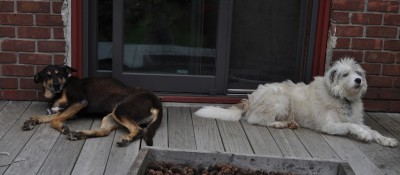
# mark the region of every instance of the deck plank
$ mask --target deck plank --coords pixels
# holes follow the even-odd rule
[[[198,150],[219,151],[224,151],[224,149],[221,137],[219,133],[216,121],[213,119],[209,119],[198,117],[193,114],[199,108],[191,108],[192,114],[193,124],[196,142],[197,148]]]
[[[0,139],[2,138],[15,123],[21,116],[25,111],[31,103],[31,102],[11,101],[7,103],[7,104],[0,112],[0,124],[1,122],[0,129]]]
[[[60,175],[64,174],[66,175],[71,173],[74,166],[78,158],[82,148],[86,140],[73,141],[69,141],[64,135],[61,135],[56,142],[53,148],[46,159],[38,173],[43,175],[50,174],[56,174]],[[76,119],[65,122],[71,130],[78,130],[89,129],[93,123],[93,118],[82,118],[80,119]]]
[[[256,155],[257,154],[268,155],[279,156],[283,156],[283,154],[279,148],[267,127],[263,126],[249,124],[248,122],[244,121],[242,121],[242,125],[252,147]]]
[[[5,136],[1,139],[0,144],[0,152],[5,152],[11,155],[5,156],[0,156],[0,165],[4,165],[12,163],[15,158],[16,158],[18,154],[25,145],[36,131],[38,127],[36,127],[30,131],[23,131],[22,128],[23,123],[31,117],[38,115],[45,114],[45,110],[46,103],[33,102],[28,108],[24,114],[20,117]],[[4,173],[9,166],[0,166],[0,174]]]
[[[54,129],[49,126],[51,125],[47,123],[45,124],[41,124],[28,142],[19,154],[14,161],[21,161],[11,164],[7,170],[4,174],[11,174],[9,175],[22,174],[26,175],[31,174],[36,174],[39,170],[48,155],[53,147],[53,146],[60,135],[60,133]]]
[[[169,146],[170,148],[189,149],[195,150],[196,148],[196,142],[194,137],[195,137],[193,129],[193,125],[191,115],[190,109],[186,107],[168,107],[168,132]]]
[[[127,146],[125,147],[121,147],[117,146],[116,142],[123,136],[129,133],[128,132],[125,128],[119,128],[116,132],[112,146],[109,156],[104,174],[109,175],[124,174],[128,174],[129,169],[137,155],[139,151],[141,139],[135,141],[131,143]]]
[[[285,157],[306,157],[310,158],[312,157],[296,135],[291,129],[282,129],[268,128],[271,134]]]
[[[113,143],[113,139],[116,131],[112,131],[109,135],[105,137],[93,138],[87,139],[83,147],[80,155],[71,174],[77,175],[84,174],[102,174],[104,173],[111,147]],[[95,129],[100,127],[101,123],[101,119],[95,119],[91,129]]]
[[[313,158],[325,159],[329,159],[340,160],[340,158],[324,139],[321,135],[321,134],[316,131],[304,128],[300,128],[296,130],[294,130],[295,133],[302,143],[306,148]]]
[[[0,100],[0,112],[6,104],[10,102],[7,101],[4,101]]]
[[[343,160],[347,160],[355,172],[355,174],[363,174],[378,175],[383,174],[375,164],[360,150],[358,146],[352,143],[352,141],[347,138],[342,136],[322,135],[323,137],[333,149],[340,157]]]
[[[366,143],[362,142],[352,139],[353,143],[358,146],[359,149],[385,174],[400,174],[400,167],[399,169],[400,161],[400,154],[399,156],[400,149],[398,148],[391,148],[382,146],[376,143]],[[367,115],[364,118],[364,123],[368,126],[370,126],[372,130],[373,129],[386,136],[393,137],[393,136],[380,125],[375,121]]]
[[[225,149],[226,152],[240,153],[249,154],[254,154],[254,152],[247,138],[246,134],[243,129],[240,122],[229,121],[225,121],[217,120],[217,123]]]

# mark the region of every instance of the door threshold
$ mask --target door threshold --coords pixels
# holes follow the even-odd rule
[[[169,102],[188,103],[213,103],[230,104],[234,104],[239,103],[242,98],[240,97],[219,96],[197,96],[179,95],[159,95],[159,99],[160,98],[162,102]]]

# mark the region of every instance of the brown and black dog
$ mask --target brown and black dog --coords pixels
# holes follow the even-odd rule
[[[118,80],[111,78],[88,78],[80,79],[70,75],[76,70],[67,66],[61,66],[49,65],[34,76],[34,82],[43,84],[45,98],[49,99],[48,115],[33,117],[25,122],[23,126],[23,130],[32,130],[36,124],[50,122],[52,127],[67,135],[68,140],[78,140],[93,137],[107,136],[112,131],[116,129],[121,125],[129,130],[129,134],[116,143],[120,146],[126,146],[131,142],[141,137],[145,140],[146,144],[150,146],[153,145],[153,138],[157,129],[161,123],[162,117],[162,104],[156,95],[149,91],[139,87],[128,87]],[[70,131],[68,127],[62,122],[77,116],[83,115],[95,115],[104,117],[100,128],[92,130]]]

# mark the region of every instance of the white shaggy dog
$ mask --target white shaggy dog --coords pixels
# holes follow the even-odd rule
[[[277,128],[297,128],[296,122],[301,126],[333,135],[344,135],[351,134],[364,141],[374,141],[382,145],[392,147],[396,147],[398,144],[397,140],[383,136],[376,131],[363,124],[363,106],[361,97],[367,91],[367,83],[365,77],[365,72],[352,58],[345,58],[334,63],[332,67],[325,73],[324,77],[315,77],[315,80],[308,85],[301,83],[295,84],[290,81],[260,85],[255,92],[249,95],[247,99],[227,109],[217,107],[207,106],[202,108],[195,113],[196,116],[226,120],[237,121],[244,117],[248,123],[262,125],[271,126]]]

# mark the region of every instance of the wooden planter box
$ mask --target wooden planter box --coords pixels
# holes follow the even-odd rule
[[[348,163],[344,161],[331,160],[309,159],[290,158],[282,157],[276,157],[260,155],[247,155],[227,153],[216,152],[196,151],[180,150],[151,147],[146,147],[141,149],[132,166],[131,166],[129,174],[136,175],[143,175],[148,163],[152,161],[161,161],[176,164],[186,164],[195,167],[200,165],[202,166],[206,166],[224,163],[228,163],[244,169],[261,170],[269,171],[290,172],[300,174],[312,174],[335,175],[351,175],[355,174],[354,172]]]

